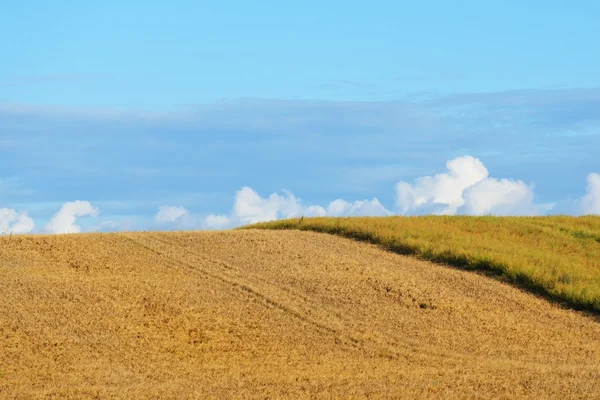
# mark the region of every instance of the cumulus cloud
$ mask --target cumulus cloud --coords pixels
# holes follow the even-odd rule
[[[568,199],[560,201],[552,210],[553,214],[587,215],[595,214],[600,216],[600,174],[596,173],[590,173],[587,177],[587,185],[585,194],[582,197],[574,199]]]
[[[205,218],[205,224],[208,229],[224,229],[229,228],[232,224],[231,218],[224,215],[210,215]]]
[[[212,230],[227,229],[238,225],[232,216],[210,214],[212,215],[205,216],[191,212],[184,207],[176,206],[161,206],[153,221],[158,224],[158,229],[178,229],[183,230],[206,229]]]
[[[380,216],[392,214],[376,199],[350,202],[340,199],[332,201],[327,208],[317,205],[311,205],[307,206],[290,191],[284,190],[283,194],[273,193],[267,198],[263,198],[251,188],[244,186],[236,195],[232,218],[240,224],[249,224],[260,222],[276,220],[282,218],[326,216],[352,216],[367,215]]]
[[[412,183],[402,181],[396,184],[396,206],[400,214],[440,214],[451,215],[455,214],[486,215],[533,215],[542,213],[542,207],[533,203],[534,196],[532,187],[519,180],[490,178],[488,170],[479,159],[469,156],[455,158],[447,162],[447,172],[419,178]]]
[[[48,223],[45,228],[47,232],[59,234],[68,233],[77,233],[81,232],[81,227],[76,224],[78,218],[89,216],[98,216],[98,209],[93,207],[89,201],[75,201],[65,203],[61,208],[51,219]]]
[[[305,208],[297,197],[289,191],[284,190],[282,194],[274,193],[266,198],[262,197],[250,187],[243,187],[236,193],[233,208],[230,215],[209,215],[203,218],[190,212],[182,206],[161,206],[155,217],[156,223],[171,224],[179,228],[206,229],[225,229],[240,225],[255,223],[303,215],[304,212],[315,213],[315,207]]]
[[[27,212],[20,212],[20,213],[13,209],[4,208],[0,208],[0,234],[17,234],[30,233],[34,230],[35,226],[33,219],[29,217]]]
[[[327,215],[327,211],[322,207],[317,205],[313,205],[305,208],[304,213],[303,211],[303,216],[310,217],[322,217]]]
[[[581,199],[580,204],[580,214],[600,214],[600,174],[594,173],[590,173],[587,178],[587,191],[583,198]]]
[[[223,229],[237,226],[286,218],[298,217],[302,215],[311,216],[325,215],[325,210],[319,206],[304,206],[300,200],[291,191],[283,190],[282,193],[273,193],[265,198],[261,197],[256,191],[249,187],[245,186],[236,192],[233,208],[230,216],[210,214],[201,221],[200,225],[209,229]]]
[[[397,214],[408,215],[437,214],[448,215],[462,214],[473,215],[539,215],[550,211],[555,204],[538,204],[534,202],[534,188],[523,181],[505,178],[500,179],[489,176],[489,172],[481,160],[471,156],[464,156],[447,161],[447,172],[418,178],[411,182],[401,181],[395,185],[396,205]],[[248,186],[242,188],[236,193],[233,207],[230,215],[217,215],[213,214],[203,217],[191,213],[183,207],[165,206],[160,208],[155,220],[164,223],[173,223],[177,226],[198,229],[224,229],[247,224],[304,216],[384,216],[395,215],[376,198],[350,202],[342,199],[334,200],[325,207],[318,205],[306,205],[290,191],[286,190],[263,197]],[[589,174],[587,192],[582,198],[570,202],[576,206],[579,214],[600,214],[600,174]]]
[[[183,230],[198,229],[218,229],[219,220],[213,220],[210,221],[214,227],[209,225],[201,215],[196,214],[181,206],[174,206],[167,205],[160,207],[157,213],[154,217],[154,221],[159,229],[166,228]]]
[[[236,195],[233,213],[235,218],[242,224],[250,224],[260,222],[275,220],[281,218],[289,218],[302,215],[304,208],[301,204],[300,200],[290,191],[284,190],[283,194],[273,193],[267,198],[262,198],[259,194],[249,187],[244,187],[236,193]]]
[[[197,229],[225,229],[237,226],[286,218],[291,218],[303,216],[309,217],[324,216],[348,216],[371,215],[375,216],[392,215],[377,199],[350,202],[340,199],[331,202],[326,208],[319,205],[306,205],[290,191],[284,190],[280,193],[272,193],[267,197],[263,197],[251,188],[246,186],[237,191],[231,213],[227,215],[219,215],[211,214],[203,218],[189,212],[182,207],[165,206],[160,208],[154,220],[171,223],[178,227],[184,226]]]
[[[534,195],[533,189],[522,181],[516,181],[508,179],[504,179],[486,178],[467,188],[463,194],[464,204],[459,210],[460,213],[472,215],[485,215],[489,214],[498,215],[537,215],[541,213],[542,206],[533,204]]]
[[[187,215],[189,215],[189,211],[183,207],[167,206],[161,206],[155,218],[155,221],[160,223],[169,222],[174,222],[179,219]]]
[[[385,216],[392,215],[392,212],[388,211],[375,197],[375,199],[350,202],[340,199],[334,200],[329,204],[326,215],[331,216]]]
[[[463,193],[467,188],[484,179],[488,176],[488,171],[480,160],[470,156],[465,156],[448,161],[446,165],[448,172],[419,178],[412,183],[401,181],[396,184],[396,204],[401,214],[423,213],[446,214],[455,214],[460,206],[464,205]]]

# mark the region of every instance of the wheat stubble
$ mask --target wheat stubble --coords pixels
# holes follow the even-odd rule
[[[546,301],[486,277],[385,252],[373,246],[333,236],[311,232],[247,230],[228,232],[135,233],[2,237],[0,245],[0,398],[339,398],[384,397],[563,398],[595,398],[600,392],[600,323],[592,317],[558,307]]]

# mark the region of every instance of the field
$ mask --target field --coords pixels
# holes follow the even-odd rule
[[[484,272],[572,308],[600,313],[600,216],[572,217],[561,216],[543,217],[464,217],[426,216],[421,217],[345,218],[316,218],[287,220],[254,225],[250,228],[283,229],[296,229],[330,233],[376,244],[386,250],[456,267]]]
[[[129,233],[0,237],[0,398],[77,398],[184,399],[225,398],[437,398],[441,397],[510,398],[592,398],[600,393],[600,324],[595,316],[567,309],[506,284],[481,275],[383,251],[378,246],[320,233],[295,231],[239,230],[227,232]],[[531,226],[546,230],[541,221]],[[591,232],[595,220],[588,220]]]

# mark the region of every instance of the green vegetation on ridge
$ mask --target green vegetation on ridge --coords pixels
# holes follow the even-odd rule
[[[489,272],[523,288],[556,300],[576,309],[600,312],[600,217],[595,216],[573,217],[562,216],[540,217],[503,217],[426,216],[422,217],[360,217],[338,218],[308,218],[285,220],[251,225],[243,228],[262,229],[297,229],[329,233],[377,244],[387,250],[461,268]]]

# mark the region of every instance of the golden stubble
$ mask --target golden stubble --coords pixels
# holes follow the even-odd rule
[[[486,277],[386,252],[367,244],[314,232],[245,230],[228,232],[135,233],[2,237],[0,245],[0,398],[176,398],[412,398],[416,397],[505,398],[595,398],[600,392],[600,324],[593,317],[561,308],[542,299]]]

